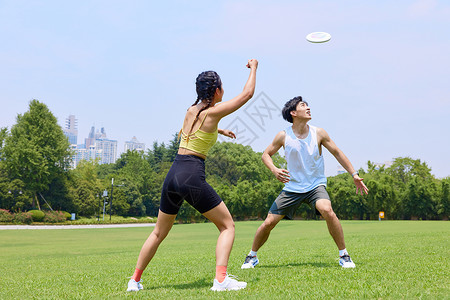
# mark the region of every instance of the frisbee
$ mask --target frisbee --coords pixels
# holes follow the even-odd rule
[[[308,34],[306,37],[307,40],[312,43],[323,43],[328,41],[331,39],[331,35],[329,33],[323,32],[315,32]]]

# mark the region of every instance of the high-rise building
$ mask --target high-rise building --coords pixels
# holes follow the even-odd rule
[[[71,149],[75,152],[72,158],[71,168],[76,168],[79,163],[83,160],[90,161],[90,160],[101,159],[102,155],[102,150],[96,150],[94,145],[93,147],[93,145],[88,148],[90,149],[76,147],[78,146],[76,145],[71,145]]]
[[[95,139],[95,148],[97,151],[101,151],[101,158],[100,163],[103,164],[109,164],[114,163],[116,162],[117,154],[117,140],[110,140],[105,138]]]
[[[70,148],[73,152],[71,167],[75,169],[81,160],[93,160],[98,159],[100,164],[106,164],[115,163],[117,158],[117,140],[112,140],[107,138],[106,132],[103,127],[98,131],[95,130],[95,126],[92,126],[88,136],[85,140],[84,144],[77,145],[78,129],[78,121],[74,115],[70,115],[66,120],[63,130],[68,139],[70,144]],[[135,136],[132,140],[134,149],[139,150],[142,146],[142,152],[145,145],[138,142]]]
[[[132,151],[134,150],[144,152],[145,150],[145,143],[140,143],[134,135],[133,138],[132,137],[131,141],[127,141],[125,142],[124,151],[127,152],[128,150]]]
[[[85,139],[85,148],[88,149],[92,145],[94,145],[95,141],[95,128],[96,127],[92,126],[88,136],[89,137]]]
[[[63,130],[65,135],[67,136],[70,144],[72,145],[76,145],[77,144],[78,128],[77,130],[78,121],[75,117],[74,115],[69,115],[68,119],[67,117],[66,120],[64,130]]]

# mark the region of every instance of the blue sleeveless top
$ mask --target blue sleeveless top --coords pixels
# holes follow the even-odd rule
[[[292,126],[285,129],[286,134],[285,141],[285,156],[287,163],[287,169],[290,175],[290,181],[285,184],[284,190],[290,192],[303,193],[308,192],[320,185],[326,186],[327,182],[326,176],[324,174],[324,162],[323,155],[320,156],[317,138],[317,128],[308,124],[309,128],[308,136],[304,139],[300,139],[296,137],[292,129]]]

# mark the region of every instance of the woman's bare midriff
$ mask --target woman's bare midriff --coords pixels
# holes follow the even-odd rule
[[[194,155],[199,157],[203,159],[206,159],[206,156],[202,154],[195,152],[185,148],[181,148],[181,146],[178,151],[178,154],[183,155]]]

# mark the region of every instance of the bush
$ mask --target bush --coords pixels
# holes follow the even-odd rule
[[[64,222],[66,219],[66,217],[64,213],[60,211],[47,211],[46,213],[45,211],[45,216],[43,220],[44,222],[51,223],[55,223]]]
[[[67,220],[71,220],[71,213],[65,212],[66,211],[61,211],[61,213],[63,213],[66,219]]]
[[[31,213],[33,221],[36,222],[42,222],[45,216],[44,212],[40,210],[30,210],[29,213]]]
[[[14,221],[15,223],[26,224],[31,224],[33,221],[32,214],[28,212],[20,212],[15,214],[14,215]]]
[[[13,214],[11,214],[8,210],[2,209],[0,209],[0,222],[12,222],[14,218]]]

